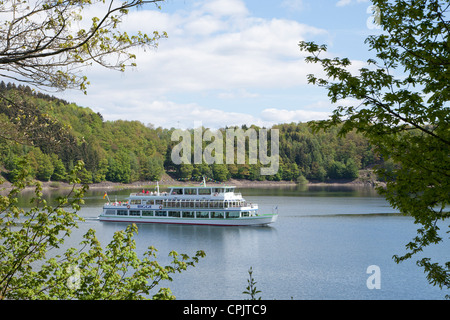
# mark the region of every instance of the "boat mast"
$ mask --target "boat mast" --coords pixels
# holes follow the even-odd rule
[[[203,182],[202,183],[205,188],[206,186],[206,181],[204,175],[203,178]]]
[[[159,183],[157,180],[156,190],[157,188],[157,195],[159,196],[160,195],[159,188]]]

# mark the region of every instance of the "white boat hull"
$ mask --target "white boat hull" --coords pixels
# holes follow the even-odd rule
[[[221,219],[223,218],[215,219],[211,218],[207,219],[185,218],[161,217],[147,217],[113,216],[99,215],[99,221],[121,222],[136,223],[150,223],[173,224],[198,225],[228,226],[255,226],[266,225],[275,222],[278,216],[277,214],[268,214],[264,215],[260,215],[251,217],[245,217],[230,219]]]

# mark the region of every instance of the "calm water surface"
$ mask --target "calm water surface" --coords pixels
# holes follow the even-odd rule
[[[179,299],[248,299],[242,292],[247,287],[248,269],[252,267],[257,289],[262,291],[259,295],[264,299],[440,299],[449,293],[429,285],[421,268],[416,266],[415,259],[398,265],[392,259],[392,255],[405,253],[404,245],[416,235],[416,226],[411,218],[399,215],[371,188],[316,187],[284,187],[275,189],[271,188],[239,189],[247,200],[258,203],[261,212],[271,212],[274,207],[278,206],[279,216],[277,223],[267,227],[233,227],[139,224],[139,233],[136,237],[137,251],[142,254],[150,244],[158,249],[158,260],[161,264],[170,262],[167,256],[171,250],[192,255],[200,249],[205,251],[206,257],[200,260],[197,266],[175,276],[173,283],[165,283]],[[87,218],[73,234],[70,245],[75,246],[89,228],[97,229],[97,236],[104,245],[110,241],[114,232],[126,228],[126,223],[101,222],[94,219],[101,213],[103,190],[89,192],[86,198],[86,204],[80,212],[81,217]],[[366,284],[368,278],[367,267],[377,265],[380,269],[381,288],[369,290]],[[441,261],[448,261],[449,241],[424,252],[424,256],[433,257]],[[132,190],[108,191],[110,199],[124,200]]]

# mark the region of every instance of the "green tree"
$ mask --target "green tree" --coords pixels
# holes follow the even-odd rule
[[[43,153],[39,148],[36,148],[29,152],[27,156],[30,160],[31,163],[34,163],[34,168],[35,176],[38,180],[45,181],[49,181],[54,172],[54,168],[51,157],[48,155]]]
[[[114,157],[108,159],[108,171],[106,177],[109,181],[127,183],[131,182],[131,176],[132,172],[130,162],[129,153],[125,151],[118,152]]]
[[[346,169],[345,164],[339,161],[333,161],[330,166],[327,173],[328,177],[332,179],[341,179],[345,178],[345,171]]]
[[[193,177],[197,180],[201,181],[203,176],[204,177],[209,178],[213,178],[213,174],[211,166],[205,163],[201,163],[203,164],[194,165],[194,166],[198,166],[198,170],[199,174],[200,175]]]
[[[299,185],[303,185],[308,184],[308,180],[302,175],[301,174],[297,177],[296,181]]]
[[[358,173],[358,168],[354,160],[355,159],[350,158],[348,159],[347,160],[345,166],[344,174],[344,178],[349,179],[353,179],[351,180],[358,178],[359,172]]]
[[[150,246],[141,259],[135,251],[136,245],[133,237],[137,232],[137,226],[129,225],[126,230],[115,233],[112,241],[103,249],[92,229],[87,232],[79,246],[62,250],[62,246],[73,230],[82,219],[77,214],[83,203],[83,196],[87,188],[85,186],[75,187],[80,181],[76,176],[83,167],[81,161],[75,167],[69,178],[74,188],[65,196],[58,198],[56,206],[52,207],[42,197],[42,188],[39,182],[35,185],[35,195],[32,208],[26,211],[16,206],[18,194],[27,186],[33,185],[27,179],[26,171],[22,171],[13,188],[7,196],[0,196],[0,299],[149,299],[175,299],[169,288],[160,288],[155,294],[150,291],[156,287],[161,285],[161,281],[172,281],[171,274],[185,270],[198,262],[199,258],[204,256],[204,252],[199,251],[192,257],[172,251],[170,255],[172,260],[169,266],[161,266],[156,260],[156,249]],[[46,258],[51,250],[52,258]]]
[[[450,1],[427,0],[411,1],[398,0],[393,2],[374,0],[374,4],[380,14],[379,19],[383,31],[366,39],[369,49],[375,53],[375,58],[367,60],[367,66],[360,69],[358,74],[353,74],[348,70],[351,62],[348,58],[325,58],[321,55],[327,50],[326,46],[302,41],[299,48],[312,54],[305,61],[321,64],[327,76],[326,80],[308,75],[308,82],[327,88],[331,102],[336,103],[343,99],[354,99],[354,105],[337,106],[329,120],[313,123],[315,129],[326,129],[340,124],[339,134],[344,135],[354,130],[361,132],[385,159],[391,159],[397,165],[389,172],[378,172],[387,178],[386,188],[378,188],[393,207],[414,218],[416,224],[420,225],[416,237],[406,245],[407,253],[402,256],[394,255],[395,261],[400,262],[423,250],[427,246],[440,243],[445,232],[439,229],[446,225],[441,222],[449,218],[448,206],[450,201],[450,110],[449,106],[450,90],[450,51],[449,40],[450,26],[448,21]],[[446,289],[450,289],[450,262],[433,262],[427,257],[416,262],[425,269],[429,283]]]
[[[56,154],[52,154],[51,156],[52,162],[54,169],[51,179],[55,181],[65,181],[66,179],[66,175],[67,175],[65,167],[61,159],[60,160]]]
[[[100,160],[98,165],[96,169],[93,173],[93,182],[98,183],[104,181],[105,181],[108,170],[108,160],[105,158],[104,158]]]
[[[177,177],[180,179],[184,180],[188,180],[192,179],[193,165],[191,164],[185,164],[183,163],[177,166]]]
[[[228,170],[227,165],[223,164],[213,164],[212,167],[213,175],[215,180],[220,181],[226,181],[229,179],[230,175],[229,171]]]
[[[159,155],[154,155],[147,159],[146,158],[146,162],[143,169],[144,169],[144,176],[143,174],[144,179],[147,179],[152,181],[156,181],[160,180],[164,172],[163,161],[164,163],[163,157]]]
[[[28,160],[24,157],[13,157],[10,162],[8,168],[9,166],[8,180],[12,182],[16,182],[21,179],[21,175],[22,175],[24,171],[27,175],[30,175],[32,171],[32,168]]]

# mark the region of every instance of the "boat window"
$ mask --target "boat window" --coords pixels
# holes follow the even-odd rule
[[[129,215],[132,216],[140,216],[140,211],[138,210],[130,210]]]
[[[171,217],[178,217],[179,219],[180,215],[180,211],[168,211],[168,216]]]
[[[248,217],[249,216],[249,212],[247,211],[243,211],[242,213],[242,217]]]
[[[183,189],[181,188],[176,188],[172,189],[172,194],[175,195],[182,195],[183,193]]]
[[[152,216],[154,215],[154,211],[144,210],[142,212],[142,216]]]
[[[187,195],[196,195],[197,193],[197,189],[195,188],[185,188],[184,190],[184,194]]]
[[[225,189],[221,188],[214,188],[214,193],[223,193],[223,190]]]
[[[186,211],[182,213],[182,217],[185,218],[194,218],[194,211]]]
[[[239,218],[240,214],[239,215],[239,211],[233,211],[229,212],[230,211],[226,212],[226,218]]]
[[[209,212],[201,211],[197,211],[196,213],[196,217],[199,218],[209,218]]]
[[[134,199],[130,201],[130,204],[135,205],[140,205],[141,204],[141,200],[140,199],[138,200]]]
[[[163,200],[161,199],[159,200],[155,200],[155,204],[159,205],[163,204]]]
[[[106,210],[105,214],[108,215],[116,215],[116,210]]]
[[[167,211],[156,211],[155,214],[155,216],[167,216]]]
[[[173,201],[167,200],[165,204],[166,207],[180,207],[180,203],[182,202],[178,201]]]
[[[148,205],[154,205],[155,203],[155,201],[153,200],[149,200],[145,203]]]
[[[209,188],[199,188],[198,190],[198,194],[201,195],[211,195],[211,189]]]
[[[117,215],[127,216],[128,215],[128,211],[126,210],[117,210]]]
[[[224,212],[220,211],[214,211],[216,212],[211,212],[211,218],[224,218]]]

